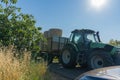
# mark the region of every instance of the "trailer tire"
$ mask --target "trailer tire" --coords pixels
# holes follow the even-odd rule
[[[112,58],[108,52],[101,50],[98,50],[94,51],[89,55],[88,60],[88,66],[90,69],[94,69],[99,68],[106,67],[114,65],[113,59]]]
[[[42,54],[41,57],[42,57],[44,62],[47,62],[47,65],[51,64],[53,60],[53,55],[52,55],[48,53],[40,53]]]
[[[60,61],[62,64],[64,68],[75,68],[76,64],[77,53],[76,53],[75,49],[74,49],[70,46],[65,46],[67,47],[63,48],[60,58],[61,61]]]
[[[54,55],[48,54],[48,62],[47,60],[48,64],[48,65],[52,63],[54,57],[52,56]]]

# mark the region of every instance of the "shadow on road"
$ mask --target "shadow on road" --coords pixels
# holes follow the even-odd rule
[[[77,67],[73,69],[69,69],[63,68],[61,64],[55,63],[53,63],[48,66],[49,71],[51,71],[62,76],[63,77],[65,77],[69,79],[69,80],[73,80],[77,77],[83,73],[88,71],[90,69]]]

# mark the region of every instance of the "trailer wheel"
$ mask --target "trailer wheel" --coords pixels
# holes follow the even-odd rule
[[[47,59],[48,65],[52,63],[54,56],[50,54],[48,54],[48,61]]]
[[[112,66],[114,64],[113,61],[113,60],[109,53],[105,51],[99,50],[95,50],[97,51],[94,51],[89,55],[88,60],[88,65],[90,69],[102,68],[103,67]]]
[[[45,62],[47,62],[48,65],[52,63],[53,59],[53,55],[52,55],[48,53],[44,53],[42,57],[43,58]]]
[[[60,59],[61,57],[61,62],[64,68],[74,68],[76,65],[76,56],[77,56],[76,52],[73,48],[69,46],[68,48],[68,46],[63,49]]]

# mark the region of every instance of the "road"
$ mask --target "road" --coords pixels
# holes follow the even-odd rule
[[[75,69],[67,69],[63,68],[61,64],[55,63],[51,63],[53,64],[50,64],[48,68],[49,70],[50,71],[55,73],[56,74],[61,75],[59,76],[64,77],[70,80],[73,80],[81,74],[89,70],[85,68],[76,67]]]

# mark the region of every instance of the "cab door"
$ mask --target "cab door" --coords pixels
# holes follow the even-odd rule
[[[73,44],[75,44],[80,51],[83,51],[85,47],[84,48],[84,43],[83,34],[81,33],[75,33],[71,35],[70,39]]]

